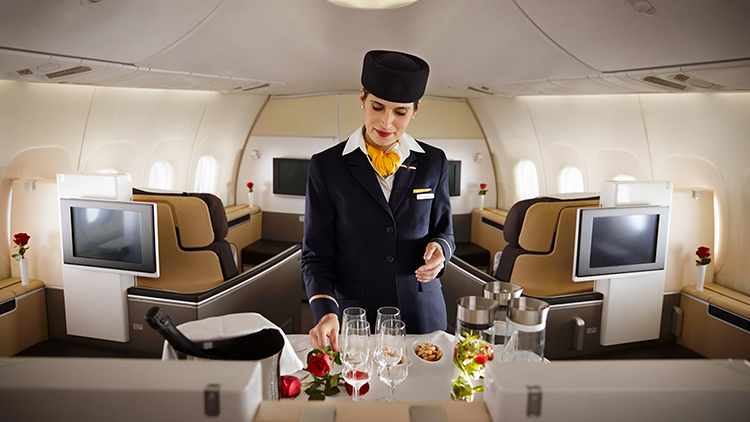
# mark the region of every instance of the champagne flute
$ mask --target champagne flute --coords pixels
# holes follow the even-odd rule
[[[392,402],[399,401],[394,398],[395,387],[406,379],[410,362],[408,356],[404,356],[402,360],[394,366],[389,368],[381,367],[378,372],[380,380],[389,387],[387,396],[383,399],[378,399],[378,401]]]
[[[377,355],[378,363],[381,365],[380,372],[381,381],[384,377],[389,380],[396,379],[403,374],[403,368],[399,368],[399,376],[393,376],[391,370],[401,362],[406,360],[405,353],[405,322],[393,318],[383,321],[378,339]],[[393,400],[393,393],[396,385],[400,380],[394,384],[384,381],[389,387],[389,393],[385,400],[389,402]],[[404,373],[403,377],[407,376]]]
[[[372,370],[372,363],[370,345],[370,327],[368,322],[364,320],[352,320],[347,322],[344,331],[345,334],[341,358],[344,368],[343,372],[345,381],[354,387],[352,397],[354,402],[359,402],[359,393],[360,387],[369,381]]]
[[[389,306],[385,306],[378,309],[377,314],[376,321],[375,334],[379,334],[381,326],[384,321],[393,319],[400,320],[400,310],[396,307]]]

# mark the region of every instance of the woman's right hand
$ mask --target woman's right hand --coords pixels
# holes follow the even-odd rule
[[[323,350],[327,344],[327,340],[329,340],[333,351],[339,351],[338,340],[339,324],[338,317],[334,312],[323,316],[319,321],[317,325],[310,330],[309,337],[311,344],[313,348]]]

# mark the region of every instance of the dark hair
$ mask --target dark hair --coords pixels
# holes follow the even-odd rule
[[[419,104],[418,105],[419,100],[415,101],[414,100],[413,107],[415,112],[418,110]],[[363,87],[363,90],[364,94],[363,99],[366,99],[370,93],[365,89]]]

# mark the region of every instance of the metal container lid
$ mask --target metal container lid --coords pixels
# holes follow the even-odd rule
[[[550,305],[548,303],[541,300],[528,297],[512,298],[508,306],[508,312],[507,316],[509,320],[516,323],[526,325],[534,325],[545,324]]]
[[[516,285],[506,282],[496,281],[492,282],[486,283],[483,289],[483,295],[485,298],[492,299],[498,302],[500,306],[507,306],[508,302],[513,298],[517,298],[521,296],[523,289],[521,286]]]
[[[489,326],[493,324],[499,304],[494,300],[476,296],[466,296],[457,299],[457,319],[464,323],[477,326]]]

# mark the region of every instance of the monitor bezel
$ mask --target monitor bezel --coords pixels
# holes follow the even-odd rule
[[[573,281],[579,282],[649,274],[665,270],[666,263],[668,240],[669,206],[626,206],[622,207],[578,208],[577,213],[573,260]],[[600,217],[626,216],[629,215],[658,215],[656,247],[656,255],[653,262],[636,264],[619,265],[593,268],[590,265],[592,232],[594,219]]]
[[[63,264],[82,269],[110,272],[129,275],[153,278],[160,276],[158,233],[157,210],[156,204],[145,202],[130,202],[99,199],[67,198],[60,198],[62,256]],[[112,260],[80,257],[74,255],[72,216],[72,208],[90,208],[125,211],[133,211],[139,214],[141,225],[141,263],[135,263]]]

